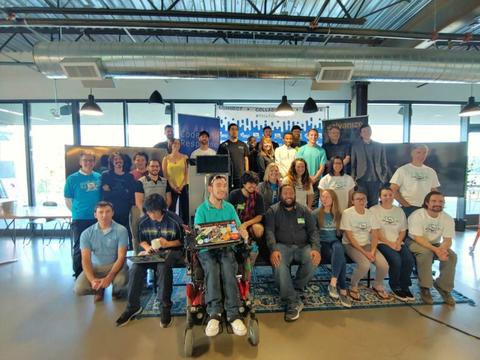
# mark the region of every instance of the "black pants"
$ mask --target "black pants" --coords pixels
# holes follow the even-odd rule
[[[189,194],[188,185],[185,185],[183,188],[181,193],[179,194],[173,191],[172,192],[172,203],[169,209],[171,211],[175,212],[176,208],[177,200],[179,201],[179,215],[182,219],[185,225],[189,225],[190,224],[189,217]]]
[[[365,181],[357,178],[357,182],[358,190],[366,194],[367,198],[367,207],[369,208],[373,206],[378,204],[379,195],[379,191],[382,186],[382,182],[378,181],[379,180],[371,181]]]
[[[127,309],[132,310],[137,310],[140,306],[140,298],[142,291],[147,269],[151,268],[155,270],[157,275],[157,283],[158,289],[157,296],[162,307],[171,308],[172,304],[171,297],[173,289],[173,272],[172,268],[177,265],[183,265],[183,249],[171,249],[165,259],[165,262],[157,263],[150,263],[146,264],[134,263],[130,269],[129,275],[128,298]]]
[[[91,219],[87,220],[73,220],[71,225],[73,237],[73,246],[72,261],[73,265],[74,277],[77,278],[83,270],[82,265],[80,245],[80,237],[82,232],[87,228],[92,225],[96,223],[96,219]]]

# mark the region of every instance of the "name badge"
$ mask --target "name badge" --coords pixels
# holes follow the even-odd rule
[[[244,203],[242,204],[238,204],[237,207],[238,210],[244,210],[245,208],[245,204]]]
[[[297,223],[300,224],[305,224],[305,219],[303,218],[297,218]]]

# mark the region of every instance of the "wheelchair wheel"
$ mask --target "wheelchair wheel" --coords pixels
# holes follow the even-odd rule
[[[251,317],[248,321],[248,340],[252,346],[257,346],[259,342],[259,329],[258,320],[256,319],[251,319]]]
[[[194,348],[194,342],[193,329],[188,327],[185,331],[184,340],[184,353],[186,357],[192,357]]]

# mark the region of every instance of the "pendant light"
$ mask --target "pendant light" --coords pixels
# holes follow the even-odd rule
[[[275,112],[275,116],[284,117],[292,116],[295,113],[292,107],[288,101],[287,97],[285,94],[285,78],[283,82],[284,92],[283,90],[284,96],[283,94],[281,102],[277,107]]]
[[[471,84],[471,95],[468,100],[467,104],[463,106],[458,116],[467,117],[480,115],[480,107],[479,105],[475,103],[475,99],[473,95],[473,84]]]
[[[98,104],[95,101],[94,97],[92,93],[92,89],[90,89],[90,95],[88,95],[88,99],[86,103],[81,107],[80,113],[81,115],[98,116],[103,116],[104,114],[102,110]]]
[[[164,104],[164,101],[159,91],[155,90],[155,92],[154,90],[150,96],[149,101],[150,104]]]
[[[313,113],[318,112],[318,108],[315,101],[314,101],[312,97],[309,97],[306,101],[303,107],[303,113]]]

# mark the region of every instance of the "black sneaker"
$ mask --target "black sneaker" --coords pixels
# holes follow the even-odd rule
[[[139,307],[138,309],[134,310],[130,310],[128,309],[124,311],[121,315],[116,321],[116,326],[118,327],[122,327],[128,324],[129,322],[143,311],[143,307]]]
[[[160,327],[165,328],[169,327],[172,324],[173,320],[171,316],[171,313],[170,308],[165,308],[165,306],[162,310],[160,318]]]
[[[402,289],[402,291],[405,296],[407,300],[412,301],[416,300],[415,296],[412,294],[408,288],[404,289]]]
[[[403,290],[397,289],[396,290],[392,290],[393,294],[395,298],[401,301],[407,301],[408,299],[406,295]]]
[[[290,308],[289,307],[285,313],[285,321],[290,322],[292,322],[298,319],[300,315],[300,312],[303,310],[304,304],[300,302],[300,303],[295,306],[295,307]]]

